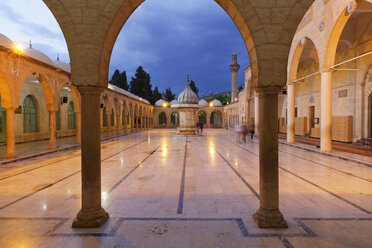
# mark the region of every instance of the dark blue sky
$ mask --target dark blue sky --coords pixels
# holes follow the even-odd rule
[[[186,80],[186,74],[190,72],[190,78],[195,81],[201,93],[227,91],[231,89],[231,74],[228,67],[231,62],[231,56],[234,51],[238,54],[238,62],[242,65],[238,76],[239,84],[244,83],[244,69],[249,64],[249,60],[246,48],[240,33],[231,19],[227,14],[218,4],[211,0],[147,0],[135,11],[124,26],[118,38],[113,51],[110,67],[110,75],[116,69],[127,71],[128,81],[134,74],[136,69],[140,64],[152,76],[152,86],[158,86],[162,90],[169,86],[177,94],[184,88]]]
[[[190,73],[191,79],[195,81],[201,93],[229,91],[231,86],[231,74],[228,67],[231,62],[231,56],[234,51],[238,54],[238,61],[241,66],[238,76],[238,84],[242,84],[245,80],[243,71],[249,63],[248,55],[242,37],[231,19],[221,7],[212,0],[146,0],[133,14],[124,26],[116,42],[111,59],[110,68],[110,77],[115,69],[127,70],[128,82],[135,73],[136,68],[140,65],[151,75],[153,87],[158,85],[161,91],[170,86],[177,96],[186,84],[186,74]],[[27,45],[28,40],[32,39],[33,47],[40,50],[54,60],[59,52],[62,61],[69,62],[67,47],[61,31],[52,14],[41,0],[0,0],[0,32],[17,42],[21,42]]]

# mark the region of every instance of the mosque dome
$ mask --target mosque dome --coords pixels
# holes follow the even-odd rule
[[[155,106],[158,107],[162,107],[164,103],[167,103],[162,99],[158,99],[160,100],[156,101]]]
[[[208,106],[208,102],[206,100],[202,99],[198,102],[198,105],[201,107],[207,107]]]
[[[0,33],[0,46],[6,47],[7,48],[12,49],[14,45],[14,42],[6,36]]]
[[[198,102],[198,97],[193,91],[190,86],[190,84],[186,84],[186,86],[184,90],[179,94],[178,98],[178,102],[181,104],[197,104]]]
[[[58,58],[54,63],[54,65],[55,67],[60,69],[66,72],[71,73],[71,69],[70,65],[64,62],[59,60]]]
[[[178,104],[178,101],[175,99],[170,102],[170,106],[177,104]]]
[[[44,63],[52,66],[55,67],[55,65],[49,57],[43,53],[38,50],[34,49],[30,47],[25,49],[24,48],[23,54],[28,56],[34,59]]]
[[[219,100],[215,99],[211,101],[210,104],[212,104],[213,107],[222,107],[222,104]]]

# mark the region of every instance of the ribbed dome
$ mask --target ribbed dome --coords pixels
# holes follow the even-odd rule
[[[219,100],[215,99],[211,101],[210,104],[213,104],[213,107],[222,107],[222,104]]]
[[[156,101],[155,106],[159,107],[163,106],[164,103],[167,103],[162,99],[158,99],[160,100]]]
[[[6,47],[7,48],[12,49],[14,45],[14,42],[6,36],[0,33],[0,46]]]
[[[55,67],[60,69],[66,72],[71,73],[71,69],[70,65],[66,63],[59,60],[56,60],[54,63],[54,65]]]
[[[199,99],[198,105],[201,107],[207,107],[208,106],[208,102],[206,100],[202,99],[200,101]]]
[[[55,65],[49,57],[43,53],[35,49],[31,48],[26,48],[25,50],[24,48],[23,54],[33,58],[36,60],[40,61],[44,63],[52,66],[55,67]]]
[[[178,101],[175,99],[170,102],[170,106],[175,105],[173,104],[178,104]]]
[[[194,93],[189,84],[187,84],[184,90],[179,94],[178,98],[178,102],[181,104],[197,104],[198,102],[198,96]]]

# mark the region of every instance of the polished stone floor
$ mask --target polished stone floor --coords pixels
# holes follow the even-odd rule
[[[367,247],[372,247],[372,159],[366,158],[363,164],[322,155],[285,145],[280,144],[280,202],[281,210],[289,225],[288,230],[257,229],[251,217],[259,206],[258,149],[257,139],[243,144],[237,144],[233,133],[222,130],[206,130],[202,136],[182,137],[174,134],[175,130],[153,130],[134,134],[102,143],[102,192],[103,206],[112,216],[105,226],[95,229],[71,229],[71,223],[80,207],[80,154],[78,150],[55,154],[3,166],[0,171],[0,247],[192,247]]]

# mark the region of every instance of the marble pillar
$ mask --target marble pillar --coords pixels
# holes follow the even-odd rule
[[[116,134],[119,135],[120,133],[120,115],[119,113],[116,117]]]
[[[295,142],[295,85],[293,84],[288,84],[287,89],[287,112],[288,110],[287,117],[287,143],[290,144],[294,144]]]
[[[54,110],[50,110],[49,113],[49,128],[50,126],[49,135],[49,145],[48,149],[52,150],[57,148],[56,141],[56,111]]]
[[[320,129],[321,127],[320,147],[322,152],[332,152],[332,72],[326,71],[321,73],[321,108]]]
[[[16,158],[15,149],[15,108],[6,108],[6,134],[6,154],[4,158],[5,159],[9,159]]]
[[[106,113],[107,119],[106,117],[107,122],[106,120],[107,127],[106,131],[107,137],[110,137],[111,135],[111,112],[109,108],[108,107],[108,111],[106,107]]]
[[[257,226],[261,228],[288,228],[287,224],[282,215],[279,209],[279,178],[278,155],[278,95],[281,88],[272,87],[268,88],[259,88],[255,90],[258,94],[259,108],[259,164],[260,204],[260,209],[252,216]]]
[[[75,112],[76,120],[76,139],[75,143],[77,144],[81,144],[81,112]]]
[[[102,208],[101,203],[101,148],[100,125],[100,97],[104,89],[103,87],[85,86],[78,86],[77,88],[81,95],[82,129],[81,135],[82,139],[81,152],[81,160],[82,169],[81,173],[82,183],[82,204],[81,209],[72,223],[72,227],[79,227],[84,228],[101,226],[109,217],[108,213]]]
[[[258,138],[259,134],[259,102],[258,97],[256,92],[256,95],[254,99],[255,101],[255,106],[254,104],[255,110],[255,115],[254,113],[255,119],[255,134]]]

